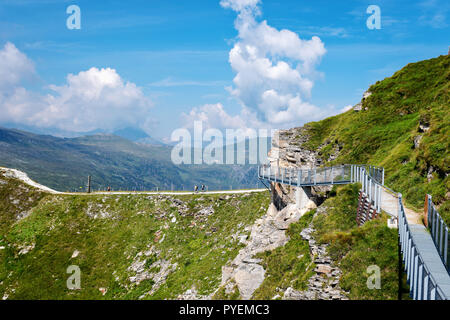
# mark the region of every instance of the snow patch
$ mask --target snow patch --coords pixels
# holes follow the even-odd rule
[[[20,180],[25,183],[42,191],[43,191],[55,194],[60,194],[60,192],[54,190],[42,185],[35,182],[29,178],[27,174],[21,171],[14,169],[12,169],[0,167],[0,173],[4,176],[10,178],[14,178]]]

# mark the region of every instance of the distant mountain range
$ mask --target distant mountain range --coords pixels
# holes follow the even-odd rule
[[[84,136],[88,136],[100,134],[110,134],[118,136],[134,142],[144,143],[154,145],[165,145],[165,143],[160,140],[150,136],[143,130],[139,128],[127,127],[123,128],[110,132],[101,129],[97,129],[85,132],[77,132],[64,130],[56,128],[42,128],[16,123],[5,123],[0,126],[9,129],[14,129],[41,135],[50,135],[55,137],[66,138],[74,138]]]
[[[88,175],[92,175],[92,186],[94,190],[104,189],[110,186],[115,190],[177,190],[192,190],[194,185],[206,184],[210,190],[235,188],[253,188],[258,185],[257,170],[256,165],[174,165],[171,160],[171,146],[164,145],[156,140],[151,144],[133,142],[132,140],[144,142],[151,138],[136,130],[124,130],[116,132],[117,135],[109,134],[98,134],[73,138],[60,138],[48,135],[40,135],[14,129],[0,128],[0,166],[15,168],[26,172],[33,179],[40,183],[60,191],[82,191],[86,185]],[[127,140],[119,135],[126,136]]]

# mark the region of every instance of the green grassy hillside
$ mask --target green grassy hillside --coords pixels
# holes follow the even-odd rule
[[[2,177],[0,185],[0,259],[0,298],[19,299],[172,299],[194,286],[200,296],[212,294],[219,286],[221,279],[221,267],[229,260],[235,257],[242,246],[237,239],[239,235],[247,234],[244,229],[265,213],[270,200],[267,192],[232,195],[194,195],[184,196],[116,195],[70,196],[44,194],[15,180]],[[81,271],[81,290],[68,290],[66,283],[68,278],[67,267],[77,265]]]
[[[450,129],[450,56],[441,56],[434,59],[409,64],[391,77],[378,82],[369,88],[371,95],[363,101],[361,111],[351,110],[345,113],[317,122],[310,123],[305,126],[309,141],[302,146],[314,151],[323,144],[320,155],[326,164],[355,163],[364,163],[382,166],[386,169],[386,184],[395,190],[401,192],[410,206],[419,209],[423,206],[426,193],[432,194],[435,203],[440,204],[440,210],[450,225],[450,186],[449,171],[450,159],[449,155]],[[333,161],[326,163],[336,146],[340,148],[339,156]]]
[[[327,207],[325,214],[317,215],[313,221],[316,232],[315,237],[319,243],[328,244],[328,252],[333,260],[339,264],[343,274],[340,280],[341,287],[349,293],[348,298],[359,300],[392,300],[398,298],[398,230],[387,228],[387,215],[383,213],[380,218],[370,221],[358,228],[356,221],[356,212],[358,204],[358,194],[361,184],[354,184],[345,186],[334,187],[329,197],[323,205]],[[367,285],[368,274],[367,267],[377,265],[380,269],[381,289],[369,289]],[[409,288],[406,283],[406,278],[404,274],[402,289],[402,299],[409,299]]]

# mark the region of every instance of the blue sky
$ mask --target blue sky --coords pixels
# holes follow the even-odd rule
[[[233,80],[238,72],[230,65],[229,52],[239,40],[235,24],[237,12],[220,5],[219,0],[176,1],[172,0],[117,1],[0,0],[0,50],[9,42],[34,65],[33,77],[21,79],[21,84],[29,93],[44,96],[48,94],[50,85],[59,87],[58,95],[63,96],[62,89],[67,83],[68,74],[76,75],[92,68],[113,68],[122,81],[134,84],[142,94],[136,101],[143,103],[136,116],[150,118],[145,123],[147,131],[159,138],[168,137],[175,128],[187,126],[186,122],[201,114],[202,106],[219,104],[230,118],[242,117],[242,106],[254,100],[231,93],[229,88],[237,87]],[[335,113],[347,106],[356,104],[370,85],[390,75],[408,63],[446,54],[450,45],[448,17],[450,8],[449,0],[399,1],[361,1],[357,0],[339,1],[286,1],[264,0],[258,5],[261,12],[254,19],[259,23],[266,19],[268,25],[278,30],[287,29],[297,34],[300,39],[309,40],[314,36],[319,37],[326,50],[314,66],[315,72],[308,75],[314,86],[302,99],[329,114]],[[18,123],[39,127],[52,127],[57,123],[52,120],[39,122],[24,111],[21,117],[0,118],[0,123]],[[373,3],[381,8],[382,30],[368,30],[366,8]],[[81,30],[66,29],[67,8],[72,3],[81,8]],[[280,126],[304,123],[316,119],[309,113],[289,121],[275,123]],[[131,117],[128,122],[121,123],[116,117],[105,129],[109,130],[138,121]],[[197,107],[191,118],[182,115],[190,112]],[[218,126],[226,126],[221,121],[210,121]],[[259,126],[265,121],[264,115],[258,119]],[[102,116],[97,119],[98,127],[102,127]],[[27,112],[37,112],[30,106]],[[126,109],[125,113],[133,113],[132,109]],[[208,113],[212,118],[218,113]],[[76,125],[67,129],[76,130]],[[4,85],[9,91],[13,87]],[[254,109],[258,115],[262,111]],[[292,62],[288,56],[285,61]]]

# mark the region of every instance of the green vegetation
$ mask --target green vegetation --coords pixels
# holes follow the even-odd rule
[[[18,169],[25,172],[34,180],[42,184],[59,191],[84,191],[88,175],[92,175],[92,187],[96,190],[105,190],[109,186],[114,190],[156,190],[156,186],[161,190],[193,190],[194,183],[198,185],[204,184],[208,186],[209,190],[227,189],[231,186],[235,189],[254,188],[258,182],[256,169],[256,165],[175,165],[171,159],[172,147],[138,144],[117,136],[104,134],[67,139],[38,135],[22,131],[0,128],[0,166]]]
[[[0,298],[5,294],[11,299],[172,299],[194,286],[200,295],[208,295],[218,288],[221,278],[221,267],[229,260],[235,257],[241,247],[234,235],[245,233],[243,229],[265,213],[270,199],[266,192],[225,196],[217,195],[163,196],[133,195],[110,195],[68,196],[41,194],[34,200],[30,215],[20,220],[13,219],[5,220],[0,235]],[[81,270],[81,290],[68,290],[65,284],[70,275],[65,272],[70,265],[78,265]],[[9,190],[25,187],[19,183],[11,181],[7,184],[0,184],[0,195],[11,194]],[[142,281],[133,282],[130,278],[137,275],[144,276]],[[204,215],[199,213],[204,207],[208,209]],[[106,288],[104,296],[100,288]],[[5,216],[5,211],[1,211],[1,216]],[[23,197],[16,200],[23,202]]]
[[[372,221],[365,223],[361,228],[356,225],[356,211],[358,203],[358,193],[360,186],[355,184],[333,189],[333,196],[326,200],[324,204],[327,208],[325,214],[316,215],[313,221],[316,232],[315,237],[319,243],[327,243],[329,256],[339,264],[343,274],[340,284],[343,289],[349,292],[349,298],[361,300],[371,299],[376,300],[397,299],[398,291],[398,238],[397,229],[388,229],[386,214]],[[372,265],[380,267],[381,277],[381,289],[367,289],[367,279],[371,274],[367,274],[367,268]],[[404,292],[403,297],[407,299],[408,293],[406,283],[403,284]]]
[[[324,161],[328,160],[330,154],[337,144],[341,147],[339,155],[334,161],[325,164],[364,163],[382,166],[386,169],[386,184],[393,189],[402,193],[408,204],[416,209],[422,208],[427,193],[432,195],[436,204],[440,204],[440,212],[450,226],[450,196],[449,157],[450,115],[449,109],[450,101],[450,56],[441,56],[437,58],[410,64],[390,77],[376,83],[368,89],[372,94],[362,102],[362,111],[350,111],[324,120],[306,125],[306,134],[311,138],[302,146],[315,151],[320,145],[324,145],[320,155]],[[417,148],[414,143],[415,139],[421,141]]]
[[[36,206],[39,201],[44,197],[45,193],[23,184],[21,182],[14,179],[5,177],[0,175],[0,236],[6,233],[17,218],[21,216],[26,216],[31,209]],[[0,174],[3,172],[0,168]]]
[[[284,291],[289,287],[299,290],[303,290],[307,289],[307,281],[312,276],[315,266],[313,262],[310,253],[308,241],[304,240],[300,235],[301,231],[309,225],[314,215],[316,210],[312,210],[302,216],[298,222],[290,225],[287,234],[290,240],[285,246],[276,249],[272,251],[268,251],[260,253],[255,257],[263,259],[262,265],[266,271],[265,280],[255,292],[253,298],[259,300],[267,300],[271,299],[278,294],[277,289]]]

